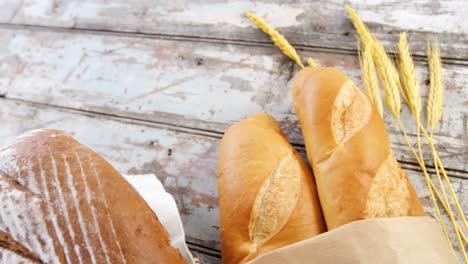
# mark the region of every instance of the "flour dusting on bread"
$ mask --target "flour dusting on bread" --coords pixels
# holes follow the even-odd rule
[[[365,213],[366,218],[386,217],[405,216],[409,214],[410,206],[410,200],[409,202],[410,194],[407,184],[407,178],[403,171],[399,169],[399,165],[392,153],[389,153],[388,157],[381,165],[372,182],[367,201],[367,207]]]
[[[301,168],[299,163],[292,153],[282,159],[278,166],[268,178],[260,189],[253,207],[250,226],[250,231],[251,239],[254,245],[260,245],[280,230],[287,222],[292,211],[295,207],[300,188],[301,172]]]
[[[333,137],[338,145],[344,143],[356,134],[369,122],[372,114],[372,106],[366,97],[358,89],[352,82],[353,81],[349,80],[344,83],[338,95],[335,100],[333,109],[331,122]]]

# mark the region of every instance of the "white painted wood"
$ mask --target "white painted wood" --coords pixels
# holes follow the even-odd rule
[[[6,97],[129,117],[180,126],[189,127],[222,133],[229,125],[253,113],[264,111],[271,114],[281,121],[291,142],[298,144],[303,142],[291,98],[291,80],[298,69],[274,47],[259,47],[151,39],[104,35],[0,29],[0,82],[0,93],[6,93]],[[467,135],[468,117],[468,68],[457,65],[444,65],[445,89],[445,107],[440,129],[436,131],[436,142],[447,168],[468,172],[468,139]],[[355,56],[303,51],[304,56],[313,56],[321,66],[336,66],[350,76],[356,83],[360,84],[360,72],[357,60]],[[399,160],[414,163],[415,159],[411,155],[393,118],[386,112],[386,120],[395,152]],[[423,103],[427,92],[427,65],[417,63],[417,72],[422,84]],[[410,118],[408,110],[404,109],[402,117],[409,130],[414,132],[414,121]],[[429,148],[425,145],[426,157],[430,157]],[[431,158],[427,164],[432,164]]]
[[[460,59],[468,59],[468,22],[465,18],[468,11],[468,6],[464,0],[426,1],[408,1],[354,0],[344,2],[339,0],[324,1],[290,0],[282,1],[278,0],[272,1],[259,0],[253,1],[224,1],[220,0],[208,1],[179,0],[171,1],[136,0],[132,1],[118,0],[111,1],[79,0],[58,1],[54,0],[5,0],[0,3],[0,22],[7,23],[37,25],[70,28],[81,28],[184,36],[269,42],[268,38],[251,24],[242,14],[247,10],[251,10],[279,29],[294,44],[321,48],[356,49],[355,32],[347,16],[344,7],[347,2],[358,11],[364,21],[377,36],[383,39],[387,47],[392,46],[400,31],[410,31],[409,39],[416,54],[424,55],[426,38],[440,38],[444,57]]]
[[[20,103],[9,100],[0,99],[0,123],[3,127],[0,131],[0,146],[29,130],[40,128],[57,128],[68,132],[81,142],[89,146],[108,160],[122,173],[154,173],[158,175],[165,187],[176,199],[189,241],[210,248],[219,249],[219,222],[217,202],[217,178],[216,174],[217,154],[220,138],[173,131],[173,127],[161,126],[156,126],[143,122],[138,122],[100,116],[86,116],[80,113],[59,110],[54,108],[36,106],[26,103]],[[421,172],[412,170],[406,170],[429,216],[434,216],[434,211]],[[465,211],[468,211],[468,179],[451,178],[452,182]],[[203,248],[192,246],[202,257],[206,263],[216,263],[218,257],[210,255],[203,255]],[[302,147],[298,150],[304,154]],[[449,235],[454,238],[453,231]]]

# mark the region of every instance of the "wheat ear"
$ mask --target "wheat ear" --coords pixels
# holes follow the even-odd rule
[[[362,71],[362,77],[364,85],[366,89],[367,94],[370,100],[375,106],[381,116],[383,116],[383,108],[382,101],[379,89],[378,79],[377,78],[375,66],[372,57],[372,46],[368,44],[363,43],[359,58],[360,58],[360,62]]]
[[[401,101],[399,89],[400,89],[401,85],[399,82],[399,78],[398,73],[395,66],[389,56],[385,51],[381,43],[377,39],[373,38],[371,42],[372,48],[372,56],[376,65],[377,71],[379,74],[380,79],[386,95],[385,97],[387,106],[393,115],[398,118],[400,117],[401,105]]]
[[[434,130],[436,125],[439,121],[441,119],[443,106],[443,90],[442,71],[439,46],[437,42],[433,42],[427,44],[427,52],[430,76],[430,87],[428,100],[427,105],[427,121],[430,129],[431,135]]]
[[[264,32],[271,37],[271,39],[278,48],[288,57],[303,68],[305,68],[301,61],[296,51],[286,39],[285,37],[280,34],[280,33],[270,26],[263,20],[254,14],[246,10],[245,15]]]
[[[367,44],[371,42],[372,41],[372,37],[368,30],[366,26],[363,22],[358,15],[355,10],[348,5],[345,6],[345,7],[357,32],[358,32],[360,38],[363,43]]]
[[[421,99],[419,91],[419,86],[415,76],[415,69],[413,60],[410,51],[407,39],[406,33],[404,32],[400,34],[400,39],[397,48],[399,56],[399,63],[402,80],[404,85],[409,107],[412,111],[419,121],[419,119],[421,108]]]

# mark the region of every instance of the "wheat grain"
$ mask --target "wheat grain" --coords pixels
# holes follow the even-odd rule
[[[375,106],[381,116],[383,116],[383,110],[382,101],[379,89],[375,66],[372,57],[372,45],[362,43],[362,49],[360,55],[360,63],[361,65],[363,82],[366,89],[367,94],[370,100]]]
[[[280,33],[270,26],[263,20],[254,14],[246,10],[245,15],[264,32],[269,35],[271,39],[278,48],[287,56],[303,68],[304,66],[301,61],[296,51],[286,39],[285,37],[280,34]]]
[[[418,121],[419,119],[421,108],[421,100],[420,96],[418,83],[416,79],[415,72],[414,63],[410,52],[406,34],[405,32],[400,34],[400,40],[397,46],[399,57],[399,63],[402,80],[404,85],[408,103],[410,108]]]
[[[433,43],[428,43],[427,50],[428,61],[430,73],[430,87],[428,100],[427,107],[427,121],[431,132],[433,132],[437,123],[441,120],[443,105],[443,91],[442,70],[441,63],[439,46],[437,42],[431,42]]]

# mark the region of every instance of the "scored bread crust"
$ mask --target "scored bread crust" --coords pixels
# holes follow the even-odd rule
[[[265,114],[256,114],[230,127],[226,132],[220,145],[218,165],[218,184],[222,257],[223,263],[243,263],[270,251],[325,232],[325,227],[317,196],[313,177],[305,162],[288,142],[281,130],[278,123],[270,116]]]
[[[322,209],[328,229],[332,229],[352,221],[376,217],[409,216],[418,216],[425,215],[422,206],[410,182],[391,152],[390,144],[383,120],[368,99],[352,82],[345,74],[334,68],[312,68],[308,67],[300,71],[295,78],[293,85],[293,98],[298,119],[301,125],[309,161],[312,165],[315,176]]]
[[[3,258],[16,256],[29,259],[34,262],[47,263],[185,263],[177,250],[171,247],[167,232],[159,222],[156,216],[136,190],[106,161],[96,153],[62,132],[55,130],[36,130],[23,135],[7,147],[0,149],[0,198],[2,209],[0,213],[0,248],[4,248],[0,254]]]
[[[23,256],[13,251],[7,249],[0,246],[0,263],[29,264],[34,264],[41,263],[36,260],[29,258]]]

